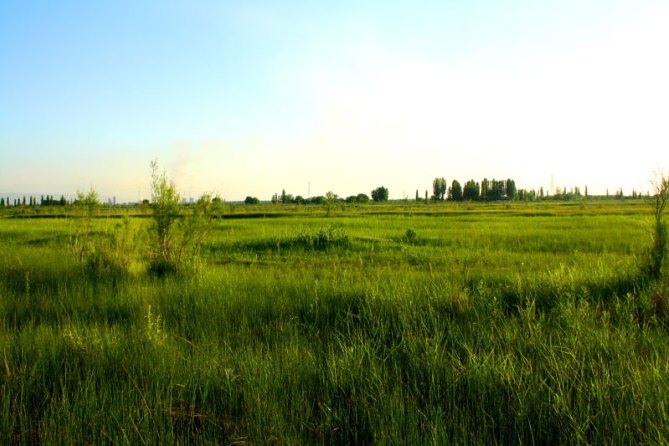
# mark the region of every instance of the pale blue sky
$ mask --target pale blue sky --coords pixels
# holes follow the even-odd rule
[[[515,178],[520,187],[559,186],[589,186],[590,191],[645,189],[655,170],[669,170],[669,4],[665,1],[414,1],[410,2],[160,1],[4,1],[0,3],[0,193],[66,194],[93,187],[103,195],[131,201],[148,194],[149,161],[156,157],[186,196],[212,191],[231,201],[253,195],[266,199],[283,188],[294,194],[323,194],[329,190],[345,196],[385,185],[395,199],[428,189],[434,176],[463,180],[482,177]]]

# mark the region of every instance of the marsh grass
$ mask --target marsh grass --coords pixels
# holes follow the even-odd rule
[[[155,278],[138,266],[121,277],[102,270],[92,276],[67,249],[67,220],[0,220],[0,351],[0,443],[238,444],[243,443],[387,444],[516,443],[667,443],[669,436],[666,396],[669,391],[669,344],[666,275],[651,284],[638,279],[638,264],[649,244],[643,215],[622,206],[613,214],[574,215],[561,207],[510,209],[508,215],[477,207],[466,215],[373,215],[345,210],[324,221],[322,214],[217,221],[200,250],[205,265],[195,274]],[[113,222],[98,219],[96,237],[102,237]],[[411,227],[418,242],[406,236]]]

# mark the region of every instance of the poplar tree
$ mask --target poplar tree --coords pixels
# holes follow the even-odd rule
[[[438,177],[433,180],[433,195],[436,200],[443,200],[446,194],[447,190],[447,186],[445,178],[441,177],[441,178]]]
[[[453,180],[452,183],[450,190],[450,198],[454,201],[462,201],[463,199],[463,190],[461,185],[457,180]]]
[[[517,192],[515,181],[511,179],[507,179],[506,184],[506,195],[508,199],[512,200],[516,198]]]
[[[489,193],[490,183],[488,179],[484,178],[481,183],[480,199],[485,200],[489,199]]]

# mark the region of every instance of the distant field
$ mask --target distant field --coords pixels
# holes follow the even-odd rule
[[[143,245],[150,218],[149,209],[103,209],[94,221],[94,237],[105,238],[121,227],[121,217],[129,214],[135,248],[128,274],[93,271],[80,264],[70,245],[78,223],[75,213],[60,209],[10,210],[0,215],[0,369],[0,442],[168,444],[185,443],[449,444],[454,443],[669,443],[669,307],[667,274],[658,282],[645,281],[637,272],[652,242],[651,204],[640,200],[573,203],[403,204],[336,206],[329,216],[318,206],[224,205],[202,246],[199,267],[190,274],[159,279],[147,274]]]

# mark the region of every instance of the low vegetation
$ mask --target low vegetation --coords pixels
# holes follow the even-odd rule
[[[650,253],[649,260],[647,264],[647,272],[649,277],[656,280],[660,278],[662,271],[662,267],[666,258],[667,234],[666,224],[664,221],[664,213],[669,196],[669,178],[661,178],[656,185],[656,193],[654,199],[654,221],[653,244]]]
[[[665,397],[669,391],[669,311],[663,200],[652,210],[651,202],[478,204],[350,205],[326,216],[322,209],[277,212],[272,204],[252,204],[241,214],[213,210],[211,197],[184,208],[164,175],[155,170],[151,213],[105,210],[93,205],[51,219],[20,219],[8,210],[0,220],[0,442],[4,444],[68,443],[177,444],[311,443],[320,444],[582,443],[661,444],[669,442],[669,419]]]
[[[202,243],[212,222],[214,204],[211,195],[206,194],[201,197],[187,210],[185,216],[181,211],[180,206],[181,198],[176,191],[174,184],[169,181],[165,173],[159,171],[158,164],[155,160],[152,164],[151,201],[153,221],[150,227],[151,260],[149,270],[152,274],[160,276],[191,271],[197,267],[197,256]]]

